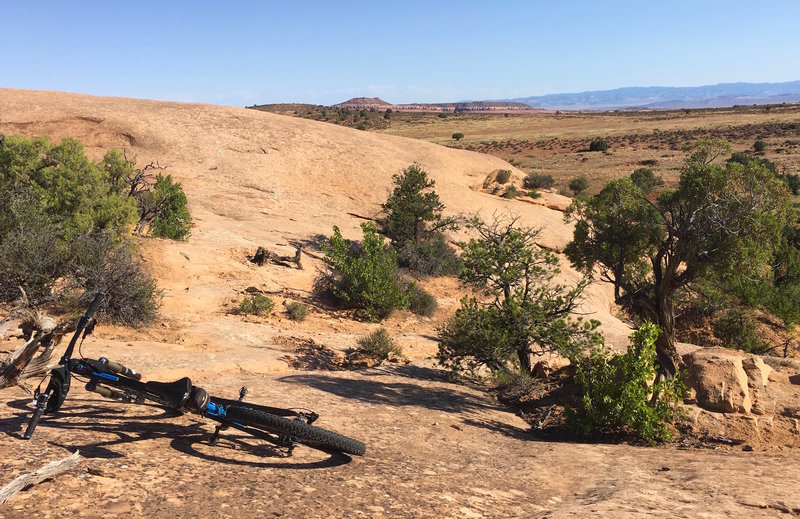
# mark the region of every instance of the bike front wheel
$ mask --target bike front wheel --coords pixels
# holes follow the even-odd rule
[[[244,406],[229,406],[225,412],[228,420],[264,430],[280,436],[289,436],[294,441],[321,450],[329,450],[361,456],[366,452],[365,445],[361,442],[336,433],[307,424],[301,421],[288,419]]]

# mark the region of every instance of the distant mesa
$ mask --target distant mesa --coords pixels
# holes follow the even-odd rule
[[[469,113],[487,113],[527,111],[538,110],[526,103],[505,101],[478,101],[447,103],[424,103],[402,104],[391,104],[379,98],[358,97],[332,106],[336,108],[342,108],[350,110],[368,110],[372,109],[384,111],[388,109],[395,111],[412,112]]]
[[[357,97],[341,103],[333,105],[333,107],[356,110],[376,108],[384,110],[388,108],[392,108],[393,105],[379,98]]]

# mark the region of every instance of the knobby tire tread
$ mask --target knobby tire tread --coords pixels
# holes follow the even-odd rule
[[[288,435],[298,442],[313,448],[324,450],[331,450],[356,455],[363,455],[366,450],[365,445],[361,442],[333,432],[310,425],[300,421],[291,420],[261,411],[242,406],[231,406],[226,409],[227,418],[232,421],[255,427],[260,427],[279,435]]]

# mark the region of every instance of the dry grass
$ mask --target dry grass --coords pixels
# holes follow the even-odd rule
[[[555,188],[565,188],[570,178],[586,174],[590,181],[590,189],[596,191],[608,180],[629,174],[638,167],[648,166],[664,177],[668,185],[675,183],[684,155],[682,149],[685,143],[704,136],[722,137],[730,141],[736,151],[752,150],[753,143],[760,138],[769,144],[765,156],[789,172],[800,171],[800,104],[721,109],[683,110],[648,112],[494,114],[458,114],[443,119],[434,114],[399,114],[389,127],[379,132],[421,139],[448,146],[486,153],[503,159],[524,171],[553,175],[556,181]],[[607,153],[588,152],[589,144],[596,137],[604,137],[610,145]],[[465,138],[457,142],[450,137],[455,132],[464,132]]]

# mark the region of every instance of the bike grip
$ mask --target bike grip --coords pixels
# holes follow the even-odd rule
[[[132,378],[136,380],[141,380],[142,375],[134,370],[130,369],[119,363],[106,359],[106,366],[112,371],[121,375]]]
[[[31,438],[34,431],[42,415],[44,408],[37,406],[35,411],[29,422],[25,432],[23,436],[24,439],[28,440]]]
[[[98,309],[105,295],[104,291],[98,291],[86,312],[85,316],[87,320],[91,319]]]

